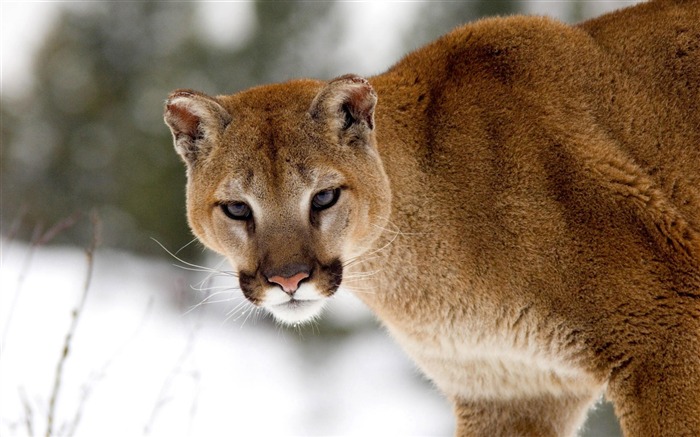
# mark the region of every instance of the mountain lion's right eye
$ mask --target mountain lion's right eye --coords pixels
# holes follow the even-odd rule
[[[312,200],[312,208],[314,211],[318,211],[329,208],[335,204],[340,194],[340,188],[336,188],[334,189],[329,189],[321,191],[315,194]]]
[[[234,202],[232,203],[221,204],[221,207],[225,215],[231,219],[236,220],[249,220],[252,216],[252,211],[248,205],[242,202]]]

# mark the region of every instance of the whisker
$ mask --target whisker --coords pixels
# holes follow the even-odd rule
[[[349,267],[365,261],[374,255],[386,249],[398,238],[399,234],[395,233],[393,237],[385,245],[366,254],[361,255],[357,257],[352,258],[342,265],[345,267]]]
[[[231,283],[229,282],[224,285],[211,285],[214,279],[227,275],[214,274],[210,274],[205,278],[193,285],[190,285],[190,288],[196,291],[203,292],[222,290],[229,290],[232,292],[236,291],[240,291],[240,285],[236,283]]]
[[[200,266],[196,267],[192,267],[184,266],[176,264],[171,264],[175,267],[179,268],[183,270],[199,272],[204,272],[218,275],[222,276],[233,277],[237,277],[237,275],[232,272],[228,271],[224,271],[216,270],[211,268]],[[204,279],[210,279],[208,277]]]
[[[380,259],[380,256],[377,255],[364,258],[358,258],[353,260],[346,265],[343,266],[344,269],[350,269],[354,267],[356,267],[368,262],[378,259]]]
[[[343,286],[345,286],[345,288],[364,289],[368,290],[372,290],[376,289],[376,287],[372,285],[368,285],[360,287],[358,287],[358,285],[362,285],[362,281],[349,281],[351,282],[343,283]]]
[[[229,291],[227,290],[221,290],[212,293],[206,296],[202,301],[203,302],[205,302],[214,297],[223,294],[225,294]]]
[[[257,308],[253,315],[253,321],[252,319],[253,324],[257,324],[258,322],[264,318],[265,311],[262,311],[262,308]]]
[[[240,327],[242,329],[246,322],[252,314],[256,314],[258,312],[259,308],[254,306],[252,307],[252,311],[249,311],[248,314],[243,321]]]
[[[373,295],[375,291],[376,293],[376,287],[370,285],[354,284],[348,284],[344,286],[345,289],[351,291],[358,291],[371,292]]]
[[[210,282],[215,278],[224,276],[226,277],[230,277],[232,276],[237,277],[237,275],[231,275],[224,273],[217,273],[211,272],[203,279],[197,283],[197,287],[201,290],[227,289],[231,291],[236,290],[240,290],[240,287],[235,285],[215,286],[209,286]],[[223,259],[213,268],[218,272],[221,272],[220,267],[227,260]]]
[[[351,279],[363,278],[367,278],[375,275],[383,270],[384,269],[379,269],[377,270],[365,272],[353,272],[349,274],[344,276],[344,280]]]
[[[236,277],[237,275],[230,271],[224,271],[203,266],[192,263],[185,261],[174,254],[155,238],[151,237],[151,239],[163,249],[167,253],[176,260],[185,265],[183,266],[174,265],[177,267],[187,270],[207,272],[218,273],[224,275]]]
[[[199,307],[205,305],[223,303],[229,302],[238,300],[237,299],[237,297],[230,297],[232,298],[225,299],[213,300],[205,302],[201,302],[195,305],[194,305],[182,315],[186,315],[193,311]]]
[[[242,300],[241,302],[226,313],[228,317],[232,315],[237,311],[243,307],[248,303],[246,300]]]
[[[213,303],[228,302],[235,300],[239,298],[238,296],[232,296],[226,299],[211,300],[215,298],[215,297],[226,293],[224,290],[219,292],[213,293],[203,299],[197,303],[191,306],[184,314],[185,316],[200,307],[204,305],[208,305]]]
[[[407,236],[410,235],[427,235],[427,232],[404,232],[400,230],[399,226],[387,218],[383,218],[378,216],[375,216],[380,218],[380,220],[385,220],[387,224],[391,225],[395,229],[390,229],[378,225],[373,223],[372,225],[377,228],[390,233],[394,233]]]
[[[197,239],[196,237],[184,245],[179,249],[175,252],[176,255],[183,250],[189,246],[196,241],[197,241]]]
[[[238,321],[241,317],[249,315],[254,309],[255,307],[252,306],[247,308],[236,317],[233,321],[234,322]],[[246,318],[247,320],[247,317]]]
[[[365,288],[353,286],[345,286],[344,288],[349,291],[353,293],[364,294],[369,295],[373,295],[377,294],[375,288],[373,287],[369,287]]]
[[[380,248],[376,249],[373,251],[367,254],[368,255],[373,255],[382,251],[389,247],[396,240],[400,234],[399,233],[395,233],[392,239],[385,244],[385,245]]]
[[[229,290],[231,291],[240,290],[240,287],[236,286],[227,285],[215,286],[211,286],[205,287],[202,282],[201,282],[196,285],[190,285],[190,289],[200,292],[205,292],[218,290],[222,290],[224,291]]]
[[[223,261],[218,264],[213,268],[217,271],[215,272],[211,272],[197,284],[200,286],[203,286],[211,281],[215,278],[221,277],[225,277],[229,278],[232,277],[237,278],[237,275],[233,274],[224,273],[220,273],[219,266],[226,260],[221,260]]]
[[[238,298],[238,296],[235,296],[228,299],[222,300],[212,301],[213,298],[219,295],[227,293],[227,291],[219,291],[209,295],[203,299],[198,303],[190,307],[183,315],[186,315],[203,305],[213,303],[230,301],[234,300]]]
[[[236,301],[240,299],[240,297],[236,296],[228,298],[216,300],[212,300],[198,304],[197,306],[201,305],[205,305],[212,304],[229,302]]]
[[[235,316],[238,312],[242,310],[242,313],[233,319],[233,322],[237,321],[242,315],[251,310],[244,307],[249,303],[245,300],[244,300],[227,312],[225,319],[222,322],[222,326]]]

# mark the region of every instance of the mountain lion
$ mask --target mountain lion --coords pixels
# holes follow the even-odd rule
[[[385,73],[368,79],[348,74],[330,81],[298,80],[215,97],[188,90],[173,91],[166,103],[165,118],[188,172],[187,205],[190,227],[203,244],[230,259],[243,294],[252,304],[266,308],[282,323],[294,324],[317,317],[325,302],[343,285],[357,293],[432,381],[454,402],[458,436],[559,436],[575,434],[589,406],[603,393],[609,396],[627,436],[700,436],[700,0],[660,0],[633,6],[572,27],[547,18],[517,16],[482,20],[462,27],[410,54]]]

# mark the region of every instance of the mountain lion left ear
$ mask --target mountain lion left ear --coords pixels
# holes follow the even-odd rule
[[[359,76],[350,74],[333,79],[317,94],[312,103],[309,112],[314,119],[319,120],[326,119],[332,122],[338,130],[346,130],[355,125],[360,125],[369,130],[374,129],[374,111],[377,100],[377,95],[368,80]]]

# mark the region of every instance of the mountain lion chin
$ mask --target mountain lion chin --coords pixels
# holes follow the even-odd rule
[[[283,324],[296,326],[296,325],[309,322],[315,319],[320,315],[325,304],[326,298],[322,298],[310,300],[299,300],[292,298],[288,302],[272,305],[263,305],[265,309],[273,315],[276,321]]]

